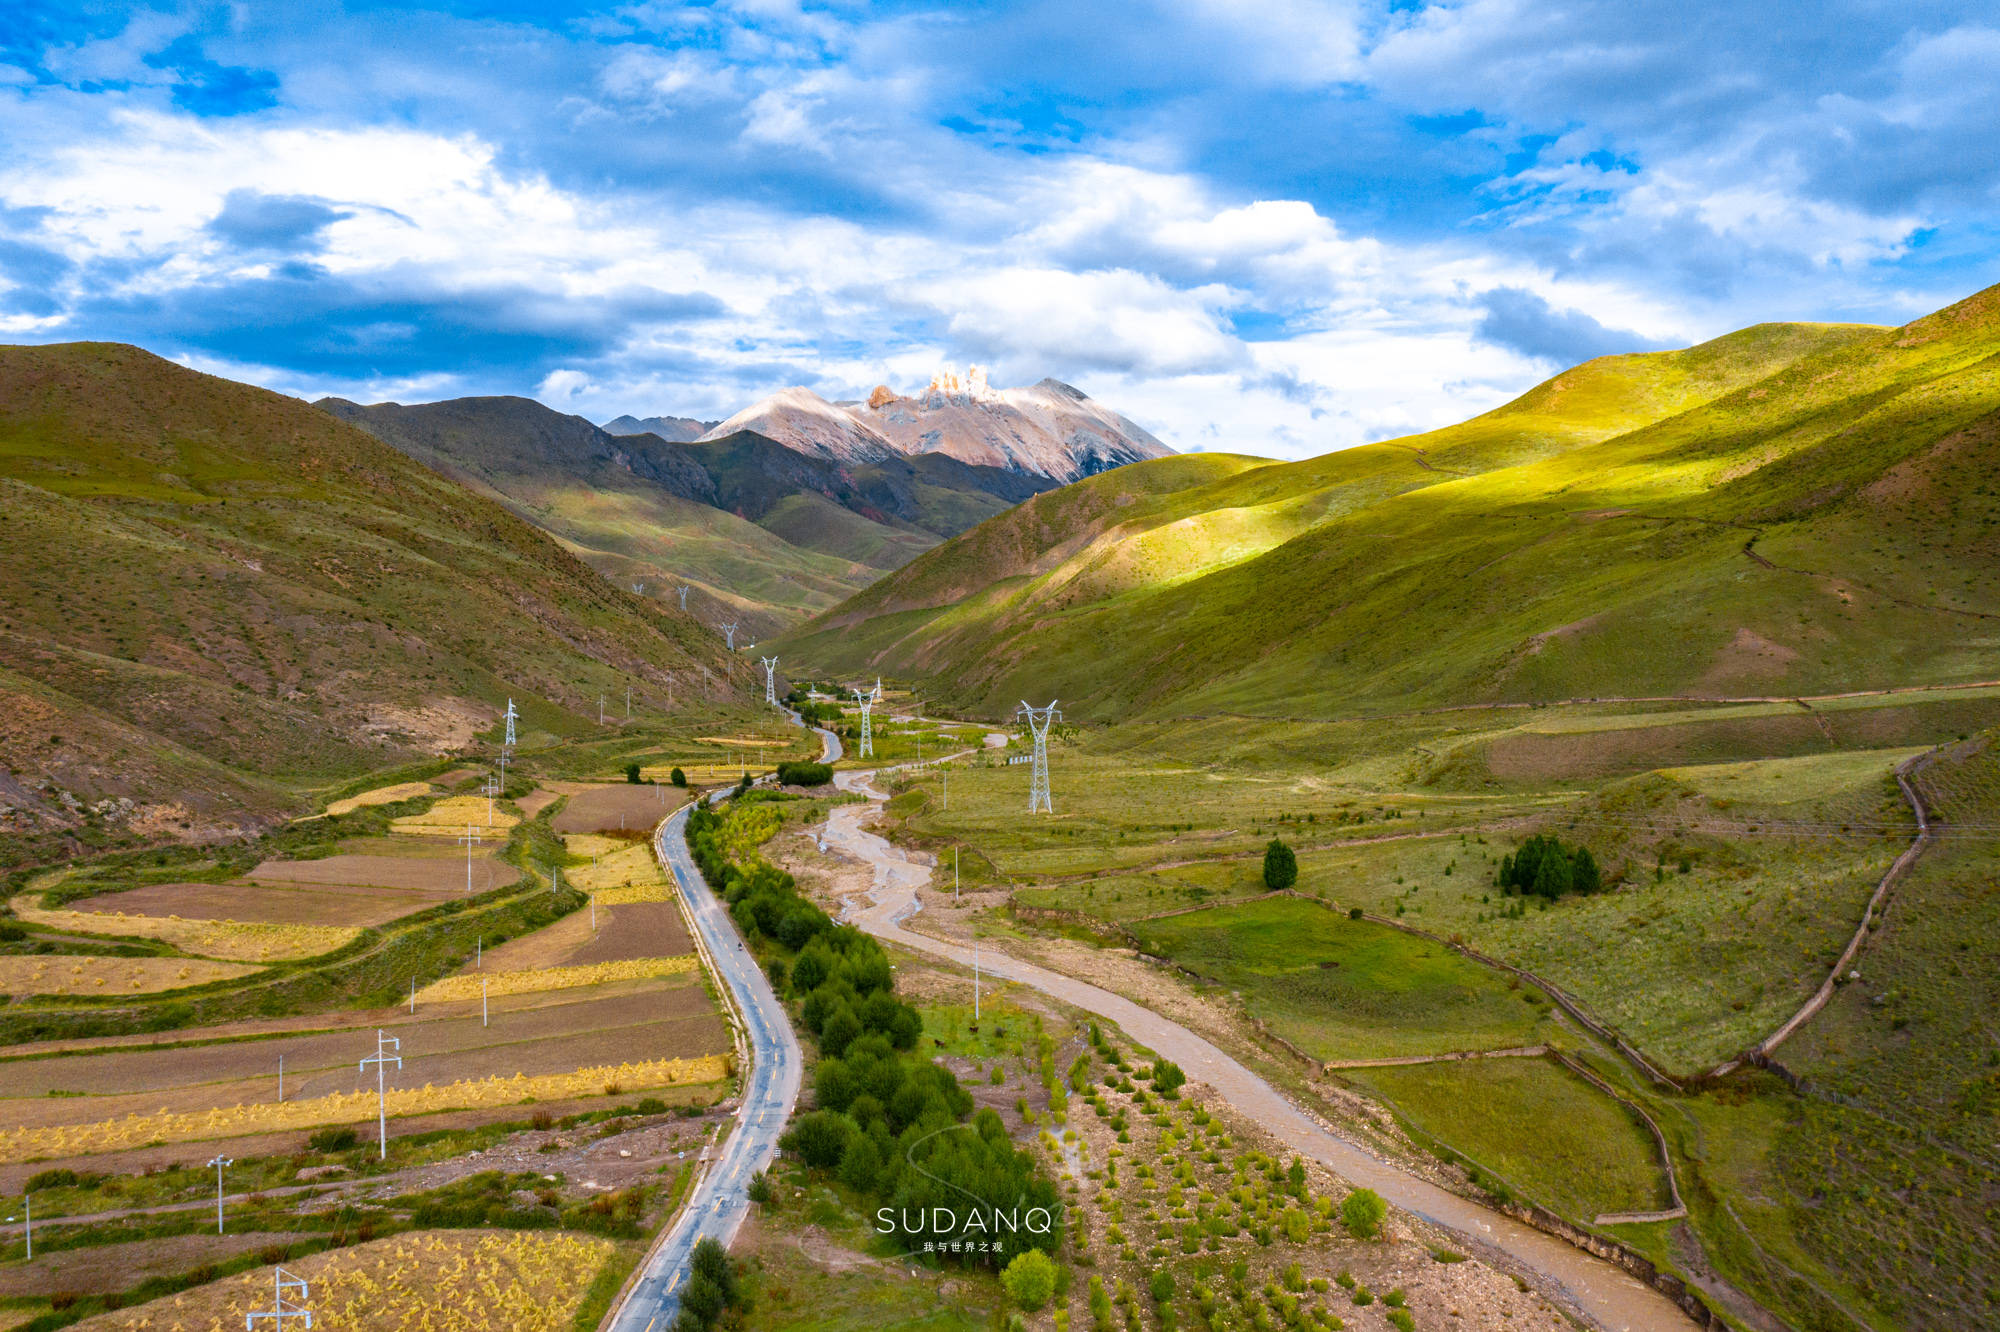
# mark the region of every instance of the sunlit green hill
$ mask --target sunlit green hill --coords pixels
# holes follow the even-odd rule
[[[664,700],[670,688],[728,668],[712,631],[610,583],[532,525],[304,402],[185,369],[126,345],[0,347],[0,720],[0,837],[14,861],[77,836],[89,841],[226,834],[297,806],[299,788],[460,747],[488,728],[510,695],[521,703],[528,731],[560,735],[594,726],[598,692]]]
[[[1603,358],[1569,370],[1490,414],[1444,430],[1282,465],[1237,458],[1176,458],[1138,464],[1032,500],[920,558],[792,634],[780,649],[834,671],[926,677],[944,698],[998,712],[1024,696],[1061,698],[1073,716],[1101,719],[1215,713],[1319,719],[1439,704],[1680,693],[1773,695],[2000,676],[1992,494],[2000,296],[1991,290],[1904,328],[1765,324],[1683,351]]]

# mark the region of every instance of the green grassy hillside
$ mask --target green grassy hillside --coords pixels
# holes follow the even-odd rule
[[[1883,684],[1992,678],[2000,664],[1981,648],[2000,603],[1991,591],[1992,462],[2000,299],[1991,291],[1905,328],[1763,325],[1685,351],[1607,358],[1568,371],[1504,407],[1457,427],[1290,464],[1179,458],[1137,465],[1035,499],[932,552],[794,633],[780,647],[826,669],[931,678],[952,702],[1000,711],[1025,694],[1061,697],[1074,716],[1101,719],[1227,713],[1312,719],[1448,704],[1643,694],[1793,695]]]
[[[663,706],[671,686],[731,670],[711,632],[613,586],[534,527],[327,414],[292,399],[188,370],[128,346],[0,347],[0,745],[8,759],[0,784],[0,839],[15,862],[79,844],[229,834],[297,806],[299,789],[463,746],[488,729],[509,695],[526,710],[526,731],[558,736],[594,727],[598,692]]]

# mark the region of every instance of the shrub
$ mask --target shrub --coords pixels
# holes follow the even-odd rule
[[[1002,1272],[1001,1281],[1009,1296],[1020,1309],[1031,1312],[1039,1310],[1047,1304],[1055,1291],[1057,1271],[1055,1262],[1040,1249],[1029,1248],[1016,1255]]]
[[[1186,1084],[1186,1075],[1180,1067],[1171,1061],[1162,1059],[1154,1065],[1152,1081],[1155,1089],[1160,1092],[1165,1099],[1176,1099],[1178,1089]]]
[[[671,769],[670,778],[671,784],[678,788],[687,788],[688,782],[684,771],[680,766],[676,766]]]
[[[1342,1222],[1352,1236],[1358,1239],[1374,1238],[1386,1216],[1386,1205],[1380,1196],[1371,1189],[1361,1188],[1353,1191],[1342,1201],[1341,1210]]]
[[[1263,880],[1267,890],[1278,891],[1292,887],[1297,881],[1297,863],[1295,854],[1289,846],[1282,841],[1274,838],[1267,847],[1263,865]]]
[[[358,1142],[358,1133],[353,1127],[338,1127],[319,1130],[310,1135],[308,1143],[313,1150],[325,1153],[336,1153],[348,1150],[356,1146]]]
[[[1348,914],[1350,920],[1360,921],[1363,917],[1364,913],[1362,907],[1351,907]]]
[[[746,1194],[750,1201],[762,1205],[769,1205],[775,1197],[775,1192],[766,1172],[759,1171],[754,1173],[746,1189]]]
[[[1414,1332],[1415,1323],[1413,1315],[1405,1308],[1397,1307],[1387,1311],[1387,1322],[1399,1332]]]
[[[635,761],[627,764],[624,769],[626,780],[629,784],[642,784],[640,764]]]

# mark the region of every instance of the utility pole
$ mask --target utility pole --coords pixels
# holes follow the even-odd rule
[[[224,1233],[223,1180],[223,1169],[233,1163],[233,1159],[218,1155],[207,1164],[215,1167],[217,1175],[217,1220],[218,1234]]]
[[[371,1063],[378,1069],[378,1107],[379,1159],[386,1160],[386,1094],[384,1076],[384,1067],[391,1062],[400,1070],[403,1062],[399,1052],[400,1042],[399,1038],[389,1038],[378,1028],[378,1045],[376,1053],[359,1061],[359,1069],[364,1072]],[[394,1054],[388,1052],[392,1048],[398,1052]]]
[[[599,723],[601,727],[604,723],[604,718],[605,698],[604,694],[600,691],[599,706]]]
[[[631,716],[631,687],[628,685],[625,690],[625,719],[629,721]]]
[[[959,848],[954,845],[954,906],[960,903],[960,855]]]
[[[490,774],[483,788],[489,803],[488,816],[488,826],[492,826],[494,819],[494,808],[495,800],[501,789],[496,776]]]
[[[468,895],[472,890],[473,850],[475,846],[481,844],[483,840],[473,825],[467,824],[465,835],[456,840],[466,845],[467,849],[467,870],[466,891]]]
[[[941,810],[948,811],[949,797],[949,767],[941,765],[941,770],[943,786]]]
[[[979,946],[975,925],[974,942],[975,1011],[975,1023],[980,1019],[980,997]]]
[[[774,706],[777,704],[774,685],[775,679],[775,670],[779,659],[772,657],[760,658],[766,672],[766,702]]]
[[[1023,700],[1017,714],[1025,717],[1033,739],[1033,755],[1030,800],[1030,812],[1053,812],[1049,783],[1046,746],[1048,733],[1053,721],[1060,720],[1061,715],[1057,708],[1057,700],[1052,700],[1050,704],[1040,708],[1033,707]]]
[[[246,1332],[253,1332],[256,1320],[271,1320],[280,1332],[284,1332],[287,1318],[304,1318],[304,1328],[311,1329],[313,1325],[312,1312],[302,1306],[310,1298],[308,1282],[292,1275],[280,1266],[274,1270],[274,1302],[271,1309],[246,1313]]]
[[[482,1029],[488,1026],[488,980],[482,975],[481,979],[482,989]]]
[[[281,1052],[278,1058],[278,1102],[282,1104],[284,1099],[284,1056]]]

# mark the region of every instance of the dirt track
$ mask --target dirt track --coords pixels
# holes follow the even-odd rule
[[[1633,1332],[1643,1329],[1685,1329],[1694,1325],[1673,1302],[1611,1264],[1411,1174],[1333,1132],[1297,1108],[1266,1081],[1194,1031],[1110,991],[1006,955],[982,950],[981,970],[1029,986],[1120,1025],[1130,1037],[1179,1064],[1192,1078],[1205,1083],[1289,1147],[1313,1157],[1353,1184],[1373,1188],[1391,1203],[1465,1237],[1476,1250],[1498,1251],[1538,1273],[1557,1297],[1601,1327]],[[900,922],[920,907],[916,889],[928,881],[932,867],[863,827],[876,805],[836,808],[829,822],[828,846],[871,865],[875,880],[867,908],[854,912],[854,922],[877,937],[969,968],[973,950],[905,930]],[[839,773],[838,784],[878,802],[885,797],[868,783],[873,773]]]

